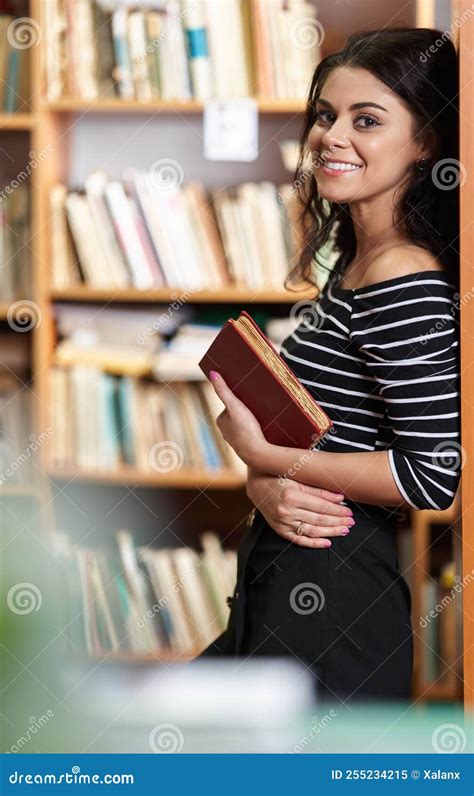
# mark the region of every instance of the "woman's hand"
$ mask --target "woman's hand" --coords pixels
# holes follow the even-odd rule
[[[354,523],[350,509],[340,505],[341,496],[333,492],[294,481],[263,473],[249,467],[246,491],[248,496],[274,530],[283,538],[298,545],[313,548],[330,547],[330,537],[346,535]],[[300,521],[304,523],[301,536],[295,533]]]
[[[221,375],[214,371],[210,371],[209,376],[210,381],[219,397],[225,405],[225,409],[216,419],[216,424],[225,440],[230,444],[240,458],[248,465],[252,463],[254,455],[258,447],[268,444],[258,421],[254,415],[243,402],[238,399],[230,389]]]

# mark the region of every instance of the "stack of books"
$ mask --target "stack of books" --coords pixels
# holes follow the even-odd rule
[[[68,639],[73,650],[96,656],[107,653],[144,655],[149,654],[198,654],[226,628],[229,615],[228,597],[233,594],[237,575],[236,551],[224,549],[217,534],[208,530],[200,535],[201,551],[185,547],[152,548],[136,544],[130,531],[120,529],[116,534],[116,545],[111,549],[89,548],[73,545],[64,533],[56,534],[57,551],[64,568],[68,615]]]
[[[253,95],[271,99],[303,99],[306,95],[313,72],[321,57],[322,36],[315,5],[307,0],[144,0],[139,3],[114,0],[43,0],[47,83],[49,100],[66,97],[94,100],[115,97],[149,102],[156,99],[180,101],[243,97]]]
[[[212,474],[217,471],[231,469],[234,473],[245,474],[246,466],[225,441],[214,420],[224,407],[210,382],[195,383],[177,382],[162,385],[148,380],[111,374],[94,367],[72,365],[68,367],[53,366],[49,372],[51,409],[51,425],[54,431],[51,437],[51,467],[58,468],[111,472],[125,466],[135,468],[139,471],[158,474],[177,473],[183,466]]]
[[[84,283],[93,289],[117,289],[129,286],[144,289],[168,287],[191,291],[204,290],[214,291],[230,286],[282,290],[291,265],[295,262],[302,244],[299,219],[301,204],[296,192],[288,186],[277,187],[270,182],[242,184],[232,189],[217,189],[208,196],[202,183],[162,187],[159,174],[129,168],[120,180],[111,179],[103,172],[97,171],[89,175],[82,191],[68,191],[64,185],[56,185],[50,192],[52,241],[51,245],[53,287],[59,291]]]
[[[178,324],[191,315],[188,307],[181,307],[180,312],[170,316],[167,306],[151,310],[143,308],[139,310],[117,308],[110,306],[101,308],[99,313],[94,306],[79,304],[68,304],[57,302],[54,309],[58,341],[53,359],[56,364],[68,366],[75,365],[94,366],[109,373],[139,377],[150,374],[155,360],[167,336],[174,333]]]
[[[28,245],[30,224],[29,190],[25,182],[17,185],[6,185],[1,193],[0,208],[0,302],[6,302],[28,297],[31,290],[30,261],[30,249]]]
[[[39,40],[39,29],[32,21],[24,18],[15,19],[13,15],[0,12],[0,112],[6,113],[23,112],[30,112],[29,99],[31,94],[29,70],[31,48]]]

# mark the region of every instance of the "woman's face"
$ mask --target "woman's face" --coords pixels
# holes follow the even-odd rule
[[[320,196],[331,201],[349,203],[375,197],[396,189],[418,158],[428,156],[428,152],[413,140],[414,126],[412,116],[399,97],[366,69],[343,67],[333,69],[322,88],[320,97],[315,103],[317,117],[309,135],[308,143],[312,154],[313,170]],[[340,167],[327,161],[335,161],[341,163]]]

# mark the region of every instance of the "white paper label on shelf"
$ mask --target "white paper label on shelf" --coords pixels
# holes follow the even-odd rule
[[[258,106],[256,101],[251,98],[224,100],[214,99],[206,102],[204,108],[204,157],[209,160],[222,161],[244,161],[248,162],[256,160],[258,156]]]

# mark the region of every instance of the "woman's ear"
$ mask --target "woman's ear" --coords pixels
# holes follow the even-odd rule
[[[428,129],[424,133],[421,145],[418,153],[417,160],[423,158],[430,160],[435,156],[436,148],[436,139],[435,135],[432,130]]]

